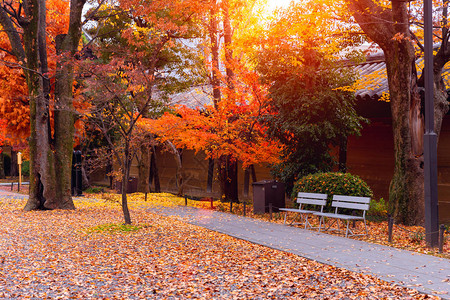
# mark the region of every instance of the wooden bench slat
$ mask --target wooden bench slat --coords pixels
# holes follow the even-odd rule
[[[305,198],[320,199],[324,199],[326,200],[328,196],[327,194],[317,193],[313,193],[299,192],[297,196],[299,198]]]
[[[323,213],[317,212],[319,213],[314,213],[314,215],[326,217],[343,219],[348,220],[362,220],[365,218],[361,216],[355,216],[342,214],[328,213]]]
[[[365,210],[365,211],[369,209],[369,205],[367,204],[363,204],[353,203],[343,202],[333,201],[332,203],[332,207],[344,208],[361,210]]]
[[[338,195],[334,195],[333,198],[333,200],[343,201],[345,202],[349,202],[364,203],[369,204],[371,199],[370,197],[351,196]]]
[[[319,205],[323,206],[326,205],[326,199],[324,200],[307,199],[301,198],[297,198],[297,203],[302,204]]]

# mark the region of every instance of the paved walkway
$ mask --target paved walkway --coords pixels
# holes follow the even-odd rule
[[[450,299],[450,260],[380,245],[373,244],[356,240],[283,225],[225,213],[188,207],[179,206],[172,208],[152,208],[148,211],[169,216],[180,217],[183,221],[254,243],[295,254],[312,260],[362,273],[368,273],[389,282],[395,282],[403,286],[416,289],[424,293],[438,295],[445,299]]]

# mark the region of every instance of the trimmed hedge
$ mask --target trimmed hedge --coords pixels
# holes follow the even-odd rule
[[[329,172],[325,173],[318,173],[307,175],[295,182],[291,198],[296,199],[298,192],[323,193],[328,195],[328,200],[331,201],[333,195],[341,195],[358,196],[373,197],[373,193],[369,186],[360,178],[358,176],[347,173],[342,173]]]

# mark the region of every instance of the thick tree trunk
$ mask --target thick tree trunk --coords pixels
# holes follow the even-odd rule
[[[152,146],[151,162],[150,173],[150,182],[153,182],[154,184],[154,192],[159,193],[161,192],[161,189],[159,177],[159,173],[157,160],[156,151],[156,147],[154,146]]]
[[[424,181],[423,158],[423,136],[424,132],[421,100],[418,92],[417,75],[415,68],[415,56],[413,42],[410,32],[409,24],[408,3],[400,1],[392,1],[392,10],[385,9],[370,0],[348,1],[349,8],[365,33],[383,49],[385,56],[389,87],[391,105],[393,128],[395,163],[394,175],[390,186],[389,209],[396,219],[402,223],[418,225],[423,224],[424,216]],[[448,106],[441,82],[440,73],[449,56],[442,60],[443,54],[440,50],[434,63],[435,101],[435,131],[439,134],[443,117],[448,110]]]
[[[392,47],[392,50],[385,49],[386,62],[390,92],[393,127],[395,162],[394,175],[390,187],[390,196],[389,203],[390,211],[397,220],[406,224],[419,224],[423,221],[424,215],[424,198],[423,147],[422,137],[423,133],[423,120],[417,107],[420,107],[420,98],[416,92],[417,88],[416,81],[412,67],[415,61],[414,52],[412,45],[409,41],[405,40],[397,43],[396,47]],[[406,94],[405,91],[411,91]]]
[[[72,103],[73,69],[69,60],[60,62],[56,71],[55,96],[54,129],[54,137],[51,136],[48,95],[49,90],[46,71],[47,67],[46,44],[46,22],[45,17],[46,13],[45,0],[29,0],[28,5],[29,22],[24,27],[24,51],[29,72],[25,72],[29,92],[30,104],[30,196],[24,210],[40,209],[75,209],[71,196],[71,161],[72,157],[74,113]],[[65,53],[71,56],[77,51],[81,34],[81,15],[85,0],[71,0],[70,6],[71,8],[68,35],[57,36],[57,50],[59,54]]]
[[[221,197],[223,201],[239,202],[238,195],[238,173],[237,162],[229,156],[223,156],[218,159],[219,177]]]
[[[74,113],[72,89],[73,89],[73,67],[70,61],[63,61],[58,64],[58,71],[56,72],[54,124],[55,158],[55,169],[58,175],[57,178],[56,195],[57,199],[56,207],[62,209],[75,209],[71,195],[71,171],[73,148],[74,126]],[[73,49],[74,45],[64,40],[68,39],[72,39],[67,35],[57,37],[57,54],[70,53]]]
[[[30,21],[24,28],[24,46],[28,70],[35,70],[35,72],[27,72],[27,82],[30,101],[30,138],[29,142],[30,146],[30,188],[28,201],[24,209],[29,210],[49,208],[56,208],[56,180],[54,164],[54,153],[50,146],[48,112],[47,113],[48,102],[44,90],[44,77],[39,75],[42,70],[39,66],[46,65],[46,62],[39,63],[41,59],[47,59],[39,55],[40,41],[46,40],[39,36],[45,34],[45,18],[43,21],[41,11],[45,11],[45,1],[41,0],[37,1],[29,1],[30,9],[28,12],[31,17]]]

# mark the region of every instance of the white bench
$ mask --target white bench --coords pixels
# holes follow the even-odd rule
[[[347,238],[350,232],[351,237],[357,235],[352,232],[349,227],[349,221],[363,221],[364,223],[366,235],[368,234],[365,216],[366,212],[369,208],[370,201],[370,197],[342,196],[344,195],[333,195],[332,207],[336,209],[334,213],[315,212],[314,214],[320,217],[319,226],[319,232],[321,231],[323,222],[325,227],[324,219],[327,218],[334,219],[335,220],[328,225],[328,227],[324,229],[327,230],[337,221],[338,230],[340,230],[339,225],[339,219],[343,222],[346,221],[346,231],[345,235]],[[360,215],[353,215],[343,214],[339,213],[339,209],[351,209],[355,211],[359,212]]]
[[[328,194],[310,193],[299,192],[297,198],[297,203],[299,203],[299,209],[289,208],[280,208],[279,210],[285,212],[284,219],[284,224],[286,224],[287,213],[290,212],[298,213],[289,225],[302,224],[304,223],[306,229],[307,227],[312,228],[312,227],[308,220],[308,216],[315,213],[319,212],[323,212],[323,207],[326,205],[327,195]],[[313,205],[319,207],[320,211],[318,210],[310,210],[302,209],[302,205]],[[301,218],[301,223],[294,223],[298,216],[302,217]]]

